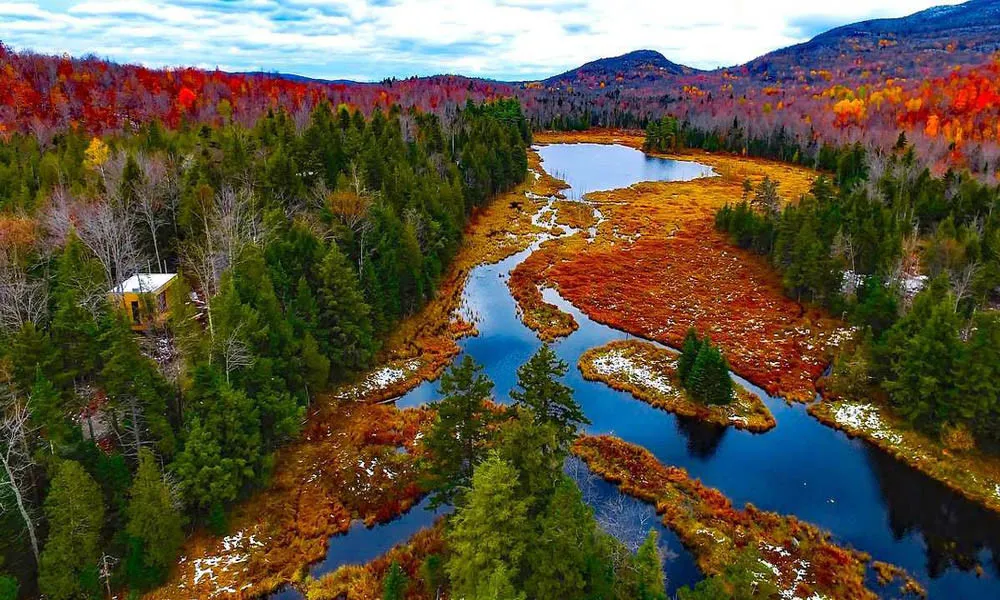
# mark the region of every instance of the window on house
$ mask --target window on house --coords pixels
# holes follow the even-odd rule
[[[139,325],[141,324],[141,316],[140,309],[138,301],[131,301],[131,311],[133,322],[134,324]]]

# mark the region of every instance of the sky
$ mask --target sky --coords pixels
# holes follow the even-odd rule
[[[152,67],[187,66],[234,71],[275,71],[319,78],[376,81],[389,77],[451,73],[505,80],[534,80],[554,75],[594,59],[646,48],[657,50],[675,62],[703,69],[739,64],[775,49],[800,42],[832,27],[870,18],[901,16],[935,5],[958,3],[953,0],[838,0],[830,2],[755,0],[177,0],[0,0],[0,41],[15,49],[78,56],[92,54],[118,62],[143,64]]]

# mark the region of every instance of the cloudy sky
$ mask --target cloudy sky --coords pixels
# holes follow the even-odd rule
[[[673,61],[705,69],[739,64],[775,48],[803,41],[828,28],[868,18],[905,15],[937,4],[957,3],[949,0],[839,0],[830,2],[751,0],[280,0],[0,0],[0,39],[10,47],[47,53],[94,54],[117,61],[159,66],[187,65],[228,70],[267,70],[334,79],[379,80],[385,77],[455,73],[511,80],[535,79],[552,75],[593,59],[643,48],[657,49]]]

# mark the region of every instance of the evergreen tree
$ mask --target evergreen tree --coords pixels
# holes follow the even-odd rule
[[[324,352],[330,358],[332,379],[342,382],[345,377],[366,367],[372,358],[375,346],[369,314],[369,309],[359,289],[356,275],[336,245],[332,244],[319,269],[320,278],[317,297],[319,339],[325,343]]]
[[[574,400],[572,389],[558,380],[566,374],[567,364],[558,358],[548,344],[544,344],[527,362],[518,369],[518,389],[512,390],[511,395],[517,404],[530,410],[539,423],[549,423],[555,426],[561,443],[567,445],[576,437],[577,428],[581,425],[589,423],[578,403]]]
[[[404,600],[406,590],[408,583],[405,573],[400,566],[398,562],[393,561],[388,572],[383,581],[383,589],[382,600]]]
[[[676,367],[678,378],[681,382],[687,381],[689,375],[700,350],[701,350],[702,342],[695,329],[691,326],[688,330],[685,336],[680,354],[677,360]]]
[[[19,583],[14,577],[7,575],[0,575],[0,600],[17,600],[19,589]]]
[[[712,344],[710,338],[699,339],[693,329],[688,332],[681,355],[678,360],[678,374],[684,387],[693,399],[705,404],[726,404],[732,401],[734,394],[733,385],[729,375],[729,365],[719,349]]]
[[[1000,314],[993,312],[981,312],[975,316],[970,337],[962,352],[955,374],[957,388],[955,396],[957,401],[956,412],[957,417],[973,425],[973,429],[992,442],[1000,441]]]
[[[451,553],[447,566],[453,597],[477,598],[511,594],[515,589],[509,583],[518,581],[521,574],[520,567],[533,538],[532,526],[528,516],[529,499],[519,496],[517,488],[518,475],[515,469],[494,453],[475,468],[471,487],[463,507],[453,516],[447,540]],[[497,582],[493,576],[498,573],[503,574]]]
[[[491,395],[493,384],[482,372],[482,367],[476,364],[469,355],[465,355],[461,363],[452,366],[441,378],[441,401],[430,404],[437,414],[437,419],[424,440],[424,447],[428,455],[427,471],[433,491],[432,502],[434,506],[454,501],[462,488],[467,487],[472,479],[473,470],[486,455],[487,426],[491,419],[491,413],[486,404]]]
[[[207,366],[201,366],[196,371],[189,399],[189,409],[184,446],[172,465],[188,503],[203,510],[234,500],[246,485],[258,477],[264,460],[258,408],[244,392],[236,390],[224,382],[215,370]]]
[[[144,588],[160,582],[174,562],[183,540],[182,520],[169,487],[162,477],[153,453],[147,449],[141,449],[135,479],[129,493],[127,533],[134,543],[127,561],[127,575],[132,586]]]
[[[890,346],[892,378],[884,384],[894,404],[903,416],[918,426],[933,429],[954,416],[955,397],[956,393],[955,369],[961,350],[961,341],[959,337],[960,320],[954,309],[954,302],[949,293],[944,299],[931,305],[925,318],[913,324],[915,328],[912,336],[895,337]]]
[[[537,520],[537,531],[525,557],[525,571],[530,571],[525,584],[527,595],[533,598],[558,598],[567,600],[588,598],[593,588],[589,566],[598,552],[599,530],[591,509],[584,502],[579,489],[575,483],[564,475],[554,491],[544,512]]]
[[[49,525],[49,535],[41,555],[39,570],[39,589],[48,597],[57,600],[97,596],[99,587],[98,564],[100,553],[100,534],[104,516],[104,503],[99,487],[79,463],[68,460],[58,463],[45,504],[45,512]]]
[[[637,552],[634,565],[637,573],[638,600],[666,600],[665,580],[663,570],[663,561],[659,546],[659,535],[655,529],[651,529],[647,537]]]

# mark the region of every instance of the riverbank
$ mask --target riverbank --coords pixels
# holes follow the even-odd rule
[[[434,419],[432,411],[425,409],[398,410],[390,406],[347,403],[324,409],[309,421],[299,440],[280,451],[268,487],[235,507],[230,514],[229,535],[215,536],[203,529],[188,539],[168,584],[146,595],[149,599],[210,598],[237,595],[249,597],[269,593],[289,582],[300,580],[309,564],[323,558],[330,537],[346,532],[355,518],[370,525],[391,520],[415,505],[424,494],[416,459],[420,432]]]
[[[736,397],[729,405],[703,405],[689,398],[678,381],[675,355],[667,350],[650,343],[636,340],[615,341],[587,351],[579,359],[578,366],[585,379],[602,382],[619,391],[624,391],[653,406],[676,414],[725,427],[729,426],[754,432],[765,432],[777,425],[774,417],[759,397],[740,386],[733,386]]]
[[[891,409],[875,401],[835,400],[824,400],[808,406],[808,412],[820,421],[851,436],[860,438],[913,468],[942,483],[955,492],[991,510],[1000,512],[1000,458],[974,451],[949,450],[939,441],[922,432],[915,430],[893,414]]]
[[[436,379],[459,351],[457,340],[475,333],[475,315],[463,314],[462,295],[468,274],[478,264],[497,262],[528,247],[542,229],[532,221],[548,195],[555,195],[566,185],[542,171],[538,154],[529,151],[529,173],[524,184],[497,198],[470,218],[461,247],[431,303],[404,321],[384,343],[378,366],[355,383],[318,396],[299,440],[279,450],[268,487],[237,505],[230,514],[229,535],[217,536],[201,529],[186,540],[180,560],[165,585],[145,595],[153,600],[265,595],[304,577],[308,565],[324,557],[330,537],[345,533],[356,518],[369,525],[394,519],[414,506],[424,493],[419,484],[415,454],[419,431],[434,417],[426,408],[401,410],[380,403],[399,396],[426,381]]]
[[[302,583],[304,596],[310,600],[371,599],[381,598],[383,593],[383,582],[393,563],[397,563],[407,579],[403,594],[409,600],[432,600],[437,597],[444,583],[443,558],[445,552],[444,519],[439,519],[433,527],[424,529],[378,558],[363,565],[346,565],[316,580],[310,579]],[[438,556],[438,569],[428,568],[427,559],[433,556]],[[430,581],[427,576],[437,575],[438,581]]]
[[[665,525],[674,531],[695,557],[699,567],[706,575],[718,575],[748,552],[761,567],[753,576],[764,578],[776,586],[782,598],[836,598],[875,599],[879,596],[865,585],[871,558],[865,553],[835,545],[825,531],[792,517],[759,510],[750,504],[737,510],[724,495],[689,477],[683,469],[662,465],[648,450],[609,436],[583,436],[574,444],[573,453],[585,461],[590,469],[628,494],[655,505]],[[899,581],[902,571],[883,566],[879,573],[896,578],[901,585],[900,592],[923,596],[922,588],[906,575]]]
[[[678,348],[690,326],[709,336],[721,347],[735,372],[772,394],[794,401],[810,402],[816,395],[815,383],[827,365],[832,351],[845,337],[841,322],[785,297],[779,277],[763,258],[734,247],[714,229],[714,212],[725,203],[741,199],[744,179],[757,185],[765,176],[780,182],[780,192],[785,202],[794,202],[807,191],[818,172],[778,162],[696,152],[660,157],[697,162],[712,167],[717,176],[681,181],[639,183],[628,188],[586,193],[582,200],[602,215],[590,235],[578,234],[548,241],[512,272],[510,289],[519,302],[524,322],[546,340],[555,339],[576,329],[571,317],[544,302],[537,288],[550,285],[597,322]],[[600,131],[538,134],[537,143],[618,143],[641,149],[642,137],[628,132]]]

